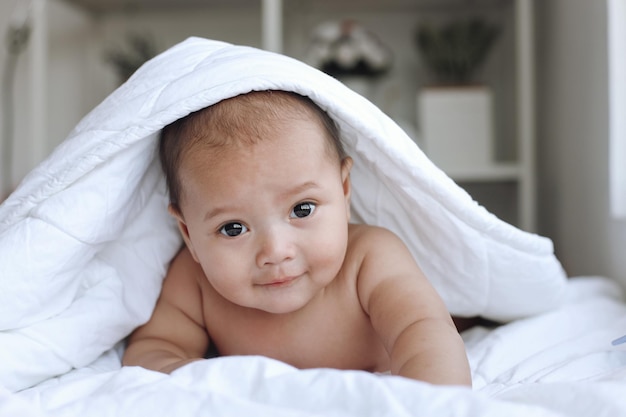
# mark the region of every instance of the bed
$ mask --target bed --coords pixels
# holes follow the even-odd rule
[[[192,37],[148,62],[81,121],[62,144],[26,177],[0,210],[0,416],[108,416],[112,415],[189,416],[211,415],[436,416],[607,416],[626,415],[626,347],[612,342],[626,333],[626,302],[618,284],[604,277],[567,277],[549,239],[522,231],[492,216],[430,161],[400,128],[371,103],[331,77],[283,55]],[[268,358],[253,356],[218,357],[190,364],[167,375],[135,367],[120,366],[126,335],[149,318],[169,262],[182,244],[175,225],[167,213],[167,194],[154,149],[161,128],[176,119],[227,97],[261,89],[282,89],[309,96],[335,119],[355,164],[353,175],[353,220],[389,227],[405,241],[450,310],[458,317],[482,317],[486,321],[462,332],[471,366],[474,387],[435,386],[394,376],[328,369],[301,370]]]

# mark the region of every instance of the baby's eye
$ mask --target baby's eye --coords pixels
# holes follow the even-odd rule
[[[233,223],[228,223],[221,227],[219,231],[222,234],[229,237],[235,237],[240,235],[244,233],[248,230],[246,226],[240,223],[236,222],[231,222]]]
[[[300,203],[294,206],[290,215],[291,218],[302,218],[310,216],[314,211],[316,207],[315,203],[309,202],[303,202],[305,203]]]

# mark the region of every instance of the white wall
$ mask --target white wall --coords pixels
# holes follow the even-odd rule
[[[570,275],[599,274],[617,278],[626,285],[626,222],[611,219],[609,207],[608,167],[609,161],[609,127],[607,45],[606,30],[607,18],[605,1],[571,0],[536,1],[537,18],[538,144],[539,232],[554,239],[557,253]]]

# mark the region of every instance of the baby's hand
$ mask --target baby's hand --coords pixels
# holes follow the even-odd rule
[[[202,359],[209,346],[209,337],[204,325],[202,311],[201,291],[195,279],[197,267],[188,251],[184,249],[176,257],[171,265],[164,283],[162,291],[151,318],[146,324],[140,327],[131,335],[122,363],[127,366],[136,365],[162,372],[169,373],[178,368],[191,362]]]

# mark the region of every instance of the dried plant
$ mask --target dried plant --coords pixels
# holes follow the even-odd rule
[[[135,34],[130,34],[126,36],[127,43],[126,48],[122,49],[109,50],[105,54],[105,60],[114,67],[120,80],[125,81],[144,63],[155,56],[158,52],[155,44],[152,39],[146,36]]]
[[[500,32],[500,28],[479,18],[471,18],[466,20],[459,20],[437,27],[427,24],[419,26],[416,32],[416,42],[419,52],[438,83],[445,84],[466,84],[471,83],[474,73],[483,63]]]

